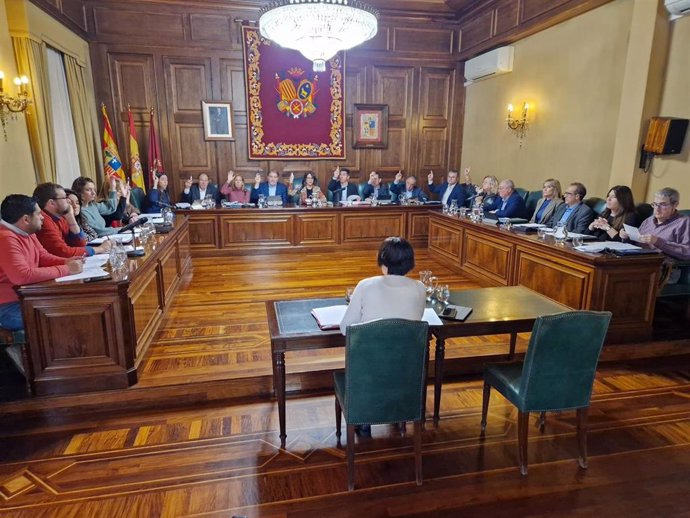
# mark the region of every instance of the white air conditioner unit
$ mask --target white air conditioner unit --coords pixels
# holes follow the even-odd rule
[[[685,15],[690,15],[690,0],[665,0],[665,6],[671,15],[669,20],[674,20],[681,17]]]
[[[469,60],[465,64],[465,71],[466,85],[501,74],[507,73],[512,71],[513,67],[514,47],[512,46],[498,48]]]

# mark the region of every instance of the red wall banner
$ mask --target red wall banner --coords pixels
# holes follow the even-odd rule
[[[312,63],[297,51],[283,48],[271,41],[261,37],[258,28],[243,26],[243,35],[248,117],[248,146],[250,159],[293,160],[345,158],[344,125],[344,55],[340,52],[326,64],[326,72],[312,72]]]

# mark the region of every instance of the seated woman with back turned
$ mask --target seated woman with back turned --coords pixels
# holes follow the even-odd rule
[[[345,336],[347,327],[352,324],[379,319],[394,318],[400,318],[412,320],[421,320],[425,309],[426,297],[424,285],[419,281],[404,276],[413,269],[415,264],[413,247],[404,239],[399,237],[389,237],[383,241],[380,247],[377,260],[383,275],[364,279],[358,283],[352,295],[350,303],[340,325],[341,332]]]
[[[559,181],[555,179],[548,179],[544,181],[542,192],[542,198],[538,200],[535,211],[530,220],[530,223],[542,224],[547,226],[551,226],[556,209],[563,201],[561,192],[562,192],[561,186]]]
[[[630,188],[626,186],[614,186],[609,190],[606,200],[606,208],[588,227],[589,233],[595,236],[600,241],[621,241],[620,231],[624,229],[623,225],[638,226],[638,220],[635,210],[635,206],[632,192]]]

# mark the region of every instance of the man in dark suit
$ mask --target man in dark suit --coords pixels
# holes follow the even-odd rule
[[[498,189],[499,196],[489,205],[484,208],[485,212],[489,212],[494,218],[524,218],[526,210],[524,199],[515,190],[514,183],[511,179],[507,179],[500,182]]]
[[[359,196],[357,186],[354,184],[349,183],[350,174],[348,169],[337,167],[334,171],[333,176],[328,185],[328,190],[332,192],[334,204],[343,201],[347,201],[350,196]]]
[[[402,173],[400,170],[396,175],[393,183],[391,186],[390,191],[394,194],[398,196],[398,201],[403,198],[407,200],[417,199],[421,202],[427,202],[427,195],[421,188],[417,187],[417,181],[416,177],[412,175],[407,177],[404,183],[402,181]]]
[[[434,174],[431,170],[428,175],[428,186],[430,192],[439,194],[443,205],[450,205],[455,199],[458,207],[462,207],[465,200],[465,188],[458,183],[459,171],[450,170],[447,175],[447,181],[437,186],[433,186]]]
[[[220,201],[221,195],[218,187],[214,184],[210,183],[208,175],[205,173],[201,173],[198,178],[198,184],[193,184],[191,175],[187,181],[185,181],[184,190],[180,197],[180,202],[192,203],[197,200],[203,200],[206,196],[210,195],[216,204]]]
[[[553,218],[552,225],[554,228],[560,224],[565,224],[566,231],[583,234],[587,232],[589,224],[594,220],[595,215],[591,208],[583,203],[587,191],[584,185],[578,182],[570,184],[564,193],[564,203],[557,208]]]
[[[380,176],[377,172],[373,171],[370,174],[369,180],[366,186],[364,186],[362,193],[364,199],[368,199],[372,198],[376,195],[377,200],[390,200],[390,191],[386,185],[382,184]]]
[[[268,173],[266,182],[261,183],[261,174],[257,173],[255,176],[255,183],[251,193],[250,200],[252,203],[256,203],[261,195],[265,197],[274,196],[280,196],[282,200],[282,205],[286,207],[288,194],[286,185],[279,182],[279,176],[277,172],[272,170]]]

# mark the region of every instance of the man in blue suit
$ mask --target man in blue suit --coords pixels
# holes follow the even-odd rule
[[[437,186],[433,186],[434,174],[431,170],[428,175],[428,186],[430,192],[439,194],[443,205],[450,205],[453,200],[456,200],[458,208],[464,206],[465,196],[465,188],[458,183],[459,171],[450,170],[447,175],[447,181]]]
[[[386,185],[382,184],[380,176],[376,171],[371,171],[368,183],[364,187],[362,193],[364,199],[372,199],[375,193],[377,200],[390,200],[390,192]]]
[[[427,201],[427,195],[422,189],[416,186],[417,182],[416,177],[412,175],[407,177],[404,183],[402,181],[402,173],[400,170],[396,175],[393,183],[390,188],[390,191],[398,197],[398,202],[402,198],[409,200],[415,199],[421,202]]]
[[[499,196],[494,200],[492,204],[485,206],[485,213],[489,212],[492,217],[499,218],[524,218],[526,210],[524,199],[515,191],[514,184],[512,180],[507,179],[500,182],[498,189]]]
[[[583,203],[585,197],[587,192],[586,188],[582,183],[574,182],[568,186],[564,193],[564,202],[557,207],[551,224],[554,228],[560,224],[565,225],[567,232],[571,232],[583,234],[588,233],[589,224],[595,219],[595,214],[590,207]]]
[[[262,183],[261,180],[261,174],[257,173],[255,176],[255,185],[251,192],[250,201],[255,204],[258,200],[260,195],[267,197],[272,196],[280,196],[282,200],[282,205],[287,206],[287,187],[278,181],[279,177],[276,171],[270,170],[267,176],[267,181]]]
[[[187,181],[185,181],[184,190],[180,197],[180,202],[192,203],[197,200],[203,200],[206,196],[210,195],[217,204],[220,201],[221,195],[218,187],[214,184],[210,183],[208,175],[205,173],[201,173],[198,178],[198,184],[193,184],[191,175]]]

